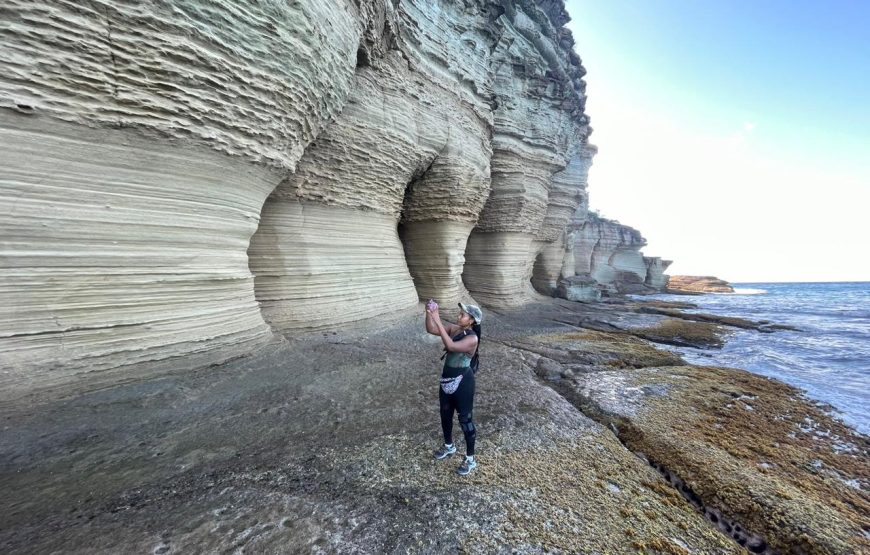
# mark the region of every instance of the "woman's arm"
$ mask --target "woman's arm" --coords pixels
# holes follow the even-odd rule
[[[476,334],[471,334],[458,341],[453,341],[450,334],[441,322],[437,309],[431,313],[433,318],[432,319],[438,329],[438,334],[441,338],[447,351],[452,352],[460,352],[472,354],[476,348],[478,341]]]
[[[426,311],[425,314],[425,327],[427,332],[432,335],[439,335],[437,328],[433,320],[430,312]]]

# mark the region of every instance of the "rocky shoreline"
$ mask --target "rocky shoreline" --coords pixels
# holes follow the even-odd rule
[[[0,519],[0,545],[5,553],[62,552],[262,552],[273,553],[403,552],[743,553],[857,553],[868,548],[868,439],[836,421],[790,386],[738,370],[686,365],[675,351],[658,349],[650,340],[708,345],[708,336],[722,337],[727,323],[684,319],[674,304],[613,299],[602,304],[541,298],[523,308],[489,311],[476,407],[480,468],[466,480],[453,474],[457,461],[435,463],[428,455],[439,439],[436,386],[439,344],[424,332],[416,310],[340,331],[308,334],[273,342],[252,355],[196,371],[167,371],[158,376],[73,394],[47,391],[3,403],[0,480],[5,493]]]

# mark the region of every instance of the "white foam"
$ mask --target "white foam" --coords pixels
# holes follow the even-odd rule
[[[764,294],[768,291],[763,289],[747,288],[734,288],[734,292],[731,294],[744,295],[753,295]]]

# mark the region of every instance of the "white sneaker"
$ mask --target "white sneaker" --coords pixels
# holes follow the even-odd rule
[[[439,449],[433,452],[433,458],[436,460],[442,460],[454,454],[457,450],[455,444],[449,446],[445,444]]]
[[[457,470],[457,473],[462,476],[468,475],[472,471],[476,468],[477,464],[476,459],[470,459],[466,458]]]

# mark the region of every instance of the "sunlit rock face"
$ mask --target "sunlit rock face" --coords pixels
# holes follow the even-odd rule
[[[0,106],[31,116],[115,129],[131,129],[173,144],[199,143],[217,151],[291,170],[307,145],[330,118],[341,109],[351,83],[357,46],[367,14],[349,0],[318,2],[264,2],[252,6],[199,0],[127,3],[105,0],[66,2],[10,0],[4,3],[3,56],[0,77]]]
[[[62,383],[96,370],[105,373],[128,364],[196,354],[205,362],[220,360],[266,341],[271,334],[258,309],[246,253],[265,199],[285,175],[293,171],[306,146],[341,109],[353,82],[358,43],[377,10],[348,1],[242,4],[168,0],[156,3],[10,1],[5,3],[0,64],[0,179],[3,276],[0,286],[0,364],[4,386]]]
[[[573,255],[575,262],[575,275],[587,275],[594,279],[604,291],[612,293],[634,293],[647,292],[649,288],[645,285],[647,277],[647,264],[640,250],[647,243],[638,230],[614,221],[608,220],[589,214],[586,220],[575,232]]]
[[[517,3],[497,18],[500,34],[493,50],[495,108],[494,112],[491,168],[492,190],[475,229],[469,239],[463,280],[474,297],[489,306],[513,306],[526,302],[530,291],[529,280],[534,272],[534,263],[545,244],[555,241],[562,231],[554,228],[563,204],[570,204],[577,195],[558,190],[553,201],[552,221],[545,225],[554,175],[563,171],[585,146],[589,131],[584,111],[585,97],[584,70],[570,47],[573,43],[570,35],[557,28],[562,16],[561,8],[548,13],[533,6]]]

